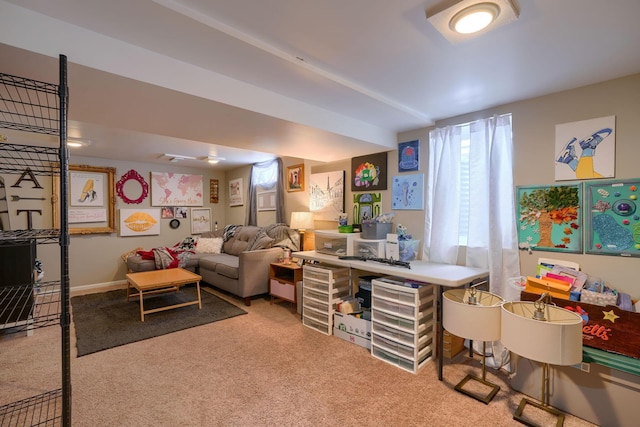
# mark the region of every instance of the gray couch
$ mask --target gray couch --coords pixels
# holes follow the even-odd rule
[[[208,284],[242,298],[248,307],[251,302],[251,297],[269,293],[269,264],[276,261],[283,256],[284,247],[296,251],[299,246],[299,234],[284,224],[274,224],[266,227],[248,226],[228,226],[223,230],[213,232],[203,233],[199,238],[212,238],[217,237],[225,239],[220,253],[195,253],[190,256],[185,268],[202,276],[202,281]],[[156,269],[156,261],[145,259],[137,254],[128,257],[126,263],[130,272],[148,271]]]

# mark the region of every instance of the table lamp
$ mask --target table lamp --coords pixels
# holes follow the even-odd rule
[[[300,250],[303,251],[304,249],[304,235],[306,230],[312,230],[314,227],[314,216],[312,212],[292,212],[291,217],[290,227],[297,230],[300,234]]]
[[[482,402],[488,404],[498,392],[501,387],[486,380],[485,360],[486,356],[486,341],[495,341],[500,339],[501,333],[501,305],[504,301],[500,296],[484,291],[479,291],[476,285],[466,289],[451,289],[443,292],[443,327],[452,334],[472,340],[479,340],[483,342],[482,357],[482,378],[469,374],[455,386],[455,390]],[[490,388],[489,393],[485,395],[464,389],[465,384],[471,380],[476,381]]]
[[[536,302],[527,302],[519,301],[503,303],[501,324],[502,332],[501,341],[509,350],[523,357],[542,363],[542,383],[540,404],[524,397],[512,418],[531,427],[537,425],[524,417],[523,413],[527,403],[551,414],[557,418],[557,427],[562,426],[564,422],[564,414],[549,405],[550,364],[561,365],[573,365],[582,362],[582,318],[576,313],[550,304],[550,294],[543,293]]]

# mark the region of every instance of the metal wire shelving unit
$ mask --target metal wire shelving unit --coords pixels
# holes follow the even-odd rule
[[[62,357],[61,388],[0,406],[0,426],[71,426],[70,334],[69,256],[68,251],[69,242],[67,178],[68,174],[67,124],[68,115],[67,57],[59,55],[59,84],[53,84],[0,73],[0,128],[47,135],[55,135],[60,139],[58,148],[10,144],[0,139],[0,174],[21,174],[28,170],[35,175],[59,176],[59,180],[51,180],[59,185],[58,200],[52,201],[59,204],[59,228],[16,230],[0,230],[0,240],[4,243],[34,238],[37,244],[59,243],[60,248],[60,280],[0,287],[0,318],[11,319],[19,318],[26,320],[8,321],[0,324],[0,333],[29,332],[38,328],[59,324],[61,328]],[[11,303],[25,297],[32,298],[33,304],[20,307]],[[25,310],[29,313],[8,313],[9,309],[16,311]]]

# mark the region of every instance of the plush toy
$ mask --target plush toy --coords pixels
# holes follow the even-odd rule
[[[42,262],[38,259],[36,259],[34,263],[34,278],[35,282],[39,282],[43,279],[44,275],[43,267]]]
[[[396,233],[398,236],[398,240],[411,240],[412,236],[409,234],[407,234],[407,227],[403,226],[402,224],[398,224],[396,227]]]

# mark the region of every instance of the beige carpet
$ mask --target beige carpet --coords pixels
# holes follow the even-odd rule
[[[267,299],[255,299],[250,307],[245,307],[240,300],[218,294],[246,310],[249,314],[119,347],[77,358],[72,330],[72,417],[74,426],[328,426],[345,425],[382,426],[503,426],[522,425],[512,420],[512,414],[523,396],[510,390],[507,377],[488,371],[488,379],[499,383],[503,388],[488,406],[454,391],[453,386],[469,371],[478,372],[478,362],[461,355],[444,365],[444,381],[438,382],[435,363],[430,363],[417,374],[408,373],[370,356],[367,350],[332,336],[325,336],[302,325],[288,303],[270,305]],[[60,387],[60,327],[54,326],[34,331],[34,336],[0,335],[0,405]],[[593,425],[570,415],[564,423],[569,427]]]

